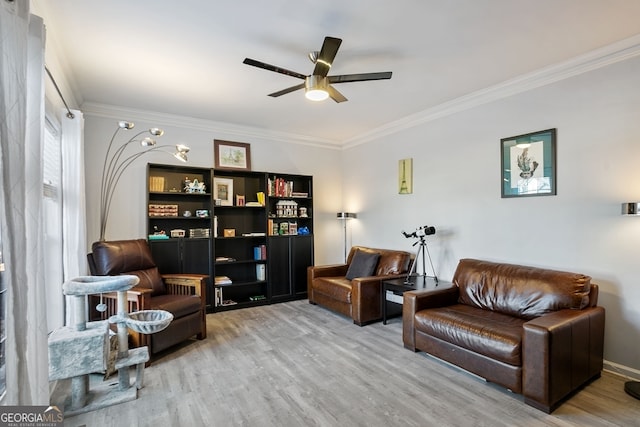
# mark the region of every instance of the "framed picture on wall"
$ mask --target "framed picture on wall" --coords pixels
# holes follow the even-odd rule
[[[412,194],[413,190],[412,185],[413,185],[412,174],[413,165],[412,158],[408,158],[399,160],[398,177],[398,194]]]
[[[502,198],[556,195],[556,128],[501,139],[501,194]]]
[[[218,169],[251,170],[250,144],[237,142],[218,140],[214,140],[214,167]]]

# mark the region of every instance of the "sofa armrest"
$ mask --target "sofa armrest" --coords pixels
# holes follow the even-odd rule
[[[163,274],[162,277],[167,288],[167,293],[175,295],[196,295],[200,296],[204,306],[206,297],[206,279],[210,276],[199,274]]]
[[[523,360],[523,393],[526,403],[549,413],[570,393],[587,382],[600,376],[603,365],[604,332],[605,312],[602,307],[591,307],[581,310],[564,309],[534,319],[524,324],[522,348]]]
[[[456,304],[458,299],[459,287],[455,286],[441,289],[427,289],[403,292],[403,339],[404,347],[416,352],[415,341],[415,314],[424,309],[440,307]]]
[[[344,277],[348,269],[348,264],[335,264],[333,265],[311,266],[307,267],[307,292],[309,303],[315,303],[315,298],[313,284],[314,280],[321,277]]]
[[[319,277],[343,277],[346,275],[348,268],[348,264],[333,264],[335,265],[312,266],[308,266],[308,279],[312,280]]]
[[[370,276],[355,278],[351,281],[352,289],[352,317],[355,324],[362,326],[382,318],[382,281],[406,277],[404,275],[388,275]]]

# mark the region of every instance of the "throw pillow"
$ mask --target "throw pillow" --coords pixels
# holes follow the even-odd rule
[[[361,277],[372,276],[377,266],[378,261],[380,257],[380,253],[373,253],[356,250],[348,269],[345,278],[352,281],[354,278]]]

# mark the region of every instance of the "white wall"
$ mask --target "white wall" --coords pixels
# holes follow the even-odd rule
[[[345,204],[360,216],[352,223],[353,243],[382,247],[411,249],[412,240],[407,240],[400,234],[401,230],[411,231],[421,225],[434,225],[437,234],[427,239],[438,277],[450,281],[459,258],[468,257],[545,267],[589,274],[600,287],[599,303],[606,308],[605,359],[640,371],[640,280],[639,269],[640,217],[621,217],[620,202],[640,200],[640,58],[636,58],[547,86],[443,118],[346,150],[343,159]],[[501,199],[500,138],[557,127],[557,196]],[[415,191],[410,195],[397,195],[398,159],[413,157]]]
[[[315,261],[320,264],[338,262],[342,259],[342,231],[339,223],[335,218],[335,213],[341,210],[342,195],[340,161],[341,152],[335,149],[314,147],[295,143],[266,140],[258,138],[240,139],[236,136],[226,134],[213,128],[206,130],[164,125],[161,121],[138,120],[129,113],[124,113],[119,119],[100,116],[85,112],[85,147],[87,202],[87,223],[88,247],[99,238],[99,213],[100,181],[104,158],[109,141],[117,127],[117,120],[134,121],[135,128],[128,131],[120,131],[114,143],[114,148],[120,146],[139,131],[153,127],[160,127],[166,132],[157,141],[158,145],[183,143],[190,147],[188,166],[213,167],[213,138],[250,143],[252,170],[285,173],[313,175]],[[142,156],[125,171],[115,192],[106,232],[106,240],[146,238],[146,166],[147,162],[167,164],[182,164],[167,153],[157,152]],[[126,151],[133,154],[140,149],[132,144]]]

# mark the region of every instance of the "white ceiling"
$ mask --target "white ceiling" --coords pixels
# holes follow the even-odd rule
[[[49,49],[54,49],[79,103],[87,106],[106,105],[233,124],[304,137],[322,143],[341,144],[466,95],[582,55],[640,33],[640,1],[636,0],[312,0],[181,0],[32,0],[32,10],[45,18]],[[244,65],[241,61],[248,57],[309,75],[314,67],[306,53],[320,49],[324,37],[328,35],[344,39],[329,75],[366,72],[393,71],[392,80],[346,83],[337,87],[350,101],[338,104],[330,100],[318,103],[306,100],[301,90],[274,99],[267,94],[302,82],[295,78]]]

